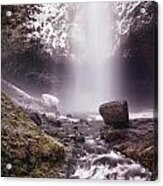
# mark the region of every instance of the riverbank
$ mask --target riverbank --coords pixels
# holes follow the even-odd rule
[[[142,118],[130,120],[130,127],[126,129],[110,129],[99,117],[87,118],[75,118],[70,114],[64,117],[55,118],[52,114],[34,112],[18,107],[7,97],[2,92],[2,176],[14,176],[37,177],[71,178],[87,178],[91,179],[95,178],[102,179],[119,179],[134,180],[138,179],[145,180],[155,180],[157,177],[157,138],[157,120],[150,118]],[[6,164],[13,161],[13,168],[10,170],[6,170]]]
[[[62,177],[62,172],[64,168],[65,160],[65,150],[64,146],[55,139],[48,135],[36,125],[24,111],[23,109],[15,104],[3,93],[1,95],[1,105],[2,107],[1,120],[2,121],[1,126],[1,176],[6,177],[50,177],[57,178]],[[7,165],[10,165],[8,170]]]
[[[113,154],[115,153],[123,159],[122,163],[125,168],[125,162],[129,157],[129,165],[127,163],[126,174],[128,175],[127,171],[129,171],[131,175],[136,177],[138,173],[140,177],[139,179],[155,180],[157,177],[157,145],[157,139],[155,139],[157,130],[157,120],[150,118],[142,118],[134,119],[130,120],[130,127],[126,129],[116,130],[111,129],[105,125],[103,121],[99,120],[99,116],[93,120],[74,118],[71,115],[67,117],[57,120],[48,115],[44,114],[39,116],[42,122],[38,126],[48,134],[59,139],[58,140],[70,149],[72,154],[69,162],[67,174],[67,178],[80,178],[80,176],[76,176],[76,171],[79,170],[84,172],[89,170],[85,169],[81,170],[80,164],[83,166],[83,158],[89,159],[89,164],[93,163],[93,159],[98,159],[102,155],[110,158],[110,154],[113,150]],[[130,164],[136,166],[140,166],[136,173],[131,173],[134,170],[129,166]],[[144,178],[144,174],[140,173],[143,166],[145,169],[145,173],[146,177]],[[82,178],[94,178],[93,174],[92,177],[84,174]],[[129,179],[129,176],[124,176],[120,179]],[[112,157],[112,162],[117,162],[120,160],[114,160],[114,157]],[[110,179],[113,177],[108,175],[106,179]],[[103,174],[100,178],[101,179],[105,178]],[[100,159],[99,162],[103,165],[102,161]],[[88,174],[92,174],[89,171]]]
[[[157,165],[158,158],[157,160],[158,155],[157,148],[157,129],[158,131],[157,123],[157,119],[147,118],[141,118],[143,119],[138,119],[130,120],[130,127],[126,129],[112,129],[105,125],[101,131],[101,137],[108,143],[109,143],[110,148],[115,149],[113,150],[119,151],[127,157],[129,157],[134,160],[141,163],[143,166],[148,168],[152,173],[152,175],[151,179],[153,180],[157,179],[157,174],[158,174],[157,170],[158,164]]]

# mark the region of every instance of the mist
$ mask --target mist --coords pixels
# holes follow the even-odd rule
[[[68,107],[68,111],[77,112],[98,112],[99,105],[104,102],[116,99],[116,96],[121,95],[120,94],[120,90],[118,90],[120,83],[118,80],[120,80],[120,73],[118,76],[118,64],[115,69],[115,61],[111,60],[111,57],[113,49],[113,41],[112,24],[111,5],[108,3],[81,3],[81,7],[80,11],[76,14],[71,32],[71,41],[72,49],[71,53],[72,59],[71,63],[73,63],[71,68],[70,73],[73,74],[69,80],[64,84],[68,84],[67,89],[62,90],[67,93],[65,102]],[[119,93],[116,95],[115,92]]]

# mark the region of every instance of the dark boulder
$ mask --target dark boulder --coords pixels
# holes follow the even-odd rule
[[[39,114],[37,113],[32,112],[34,113],[29,113],[30,118],[39,126],[42,124],[42,120]]]
[[[46,125],[57,127],[61,127],[62,125],[62,124],[61,120],[58,119],[52,115],[49,115],[49,116],[45,114],[42,114],[41,116],[44,123]]]
[[[83,135],[76,136],[76,140],[75,138],[76,143],[84,143],[85,141],[85,139]]]
[[[55,127],[61,127],[62,123],[61,121],[56,119],[50,118],[47,119],[48,124],[49,124]]]
[[[66,118],[72,118],[72,115],[70,114],[65,115],[68,117]]]
[[[55,125],[57,127],[61,127],[62,123],[60,120],[56,120]]]
[[[99,111],[106,125],[108,125],[114,128],[126,128],[128,126],[129,122],[128,106],[127,101],[112,101],[114,102],[105,103],[100,106]]]
[[[96,145],[97,145],[95,140],[91,139],[86,139],[84,145],[84,149],[89,153],[94,153],[96,149]]]

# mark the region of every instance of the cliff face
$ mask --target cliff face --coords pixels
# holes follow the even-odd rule
[[[14,104],[3,92],[1,98],[1,107],[2,111],[1,118],[2,122],[1,127],[2,128],[1,139],[1,171],[2,176],[7,177],[7,176],[18,177],[61,177],[60,172],[64,161],[65,151],[63,145],[58,142],[53,138],[45,133],[40,129],[36,125],[22,109]],[[10,170],[6,170],[6,166],[9,162],[12,166]]]
[[[115,57],[121,66],[122,75],[121,84],[123,85],[122,90],[124,95],[132,106],[133,111],[136,108],[143,109],[150,108],[154,106],[157,107],[156,102],[158,101],[153,99],[157,93],[157,70],[158,66],[157,62],[158,50],[158,6],[157,2],[151,1],[138,1],[134,2],[118,2],[119,6],[115,6],[117,18],[116,19],[118,23],[115,28],[117,36],[117,50],[115,50]],[[144,13],[141,12],[143,9]]]

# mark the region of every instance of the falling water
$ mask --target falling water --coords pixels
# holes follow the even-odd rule
[[[113,70],[109,61],[109,57],[111,53],[112,47],[111,19],[110,3],[81,3],[80,11],[77,14],[73,24],[72,31],[72,53],[74,65],[74,74],[73,81],[71,81],[71,94],[72,98],[67,99],[71,100],[69,104],[69,110],[81,112],[97,112],[100,104],[105,101],[107,101],[112,98],[111,91],[112,86],[111,82],[111,78],[114,78],[113,74]]]

